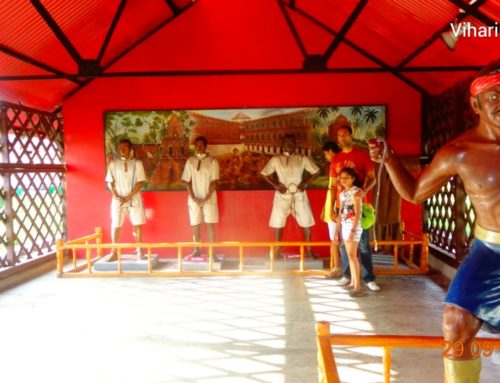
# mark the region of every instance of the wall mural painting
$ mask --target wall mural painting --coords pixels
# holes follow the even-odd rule
[[[336,136],[336,130],[341,126],[351,126],[356,145],[366,148],[368,139],[375,137],[385,137],[386,129],[386,106],[344,106],[338,107],[196,110],[131,111],[115,111],[105,112],[105,142],[106,164],[117,156],[117,144],[120,139],[127,137],[133,142],[135,157],[142,160],[149,181],[145,190],[159,191],[186,190],[180,181],[186,159],[194,152],[193,141],[197,136],[202,135],[208,139],[208,152],[219,160],[220,168],[220,177],[219,190],[246,190],[269,189],[269,185],[259,177],[259,173],[270,157],[280,153],[282,136],[287,133],[294,133],[297,143],[297,151],[312,158],[322,170],[322,176],[317,178],[310,187],[315,188],[326,188],[328,183],[328,164],[324,159],[322,149],[323,143]]]

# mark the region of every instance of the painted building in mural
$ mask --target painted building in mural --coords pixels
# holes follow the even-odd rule
[[[280,153],[282,137],[286,134],[294,134],[296,139],[297,147],[297,151],[305,155],[311,155],[314,147],[313,134],[313,129],[310,123],[312,116],[316,111],[313,109],[306,109],[284,114],[278,114],[262,118],[242,121],[241,138],[246,150],[253,152],[257,152],[272,155]]]
[[[167,123],[165,135],[163,137],[160,144],[149,144],[137,145],[135,148],[137,158],[142,160],[144,165],[145,171],[150,183],[150,187],[166,186],[180,183],[183,167],[185,162],[189,155],[189,142],[188,137],[184,131],[183,125],[179,120],[178,116],[174,114]]]
[[[232,121],[211,117],[196,113],[190,113],[190,117],[195,123],[192,134],[191,140],[194,140],[198,136],[205,136],[207,139],[210,145],[236,145],[240,144],[240,132],[241,126],[238,122],[231,120]]]

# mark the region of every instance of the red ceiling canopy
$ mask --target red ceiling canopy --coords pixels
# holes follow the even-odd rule
[[[52,111],[87,83],[100,77],[213,75],[228,74],[290,74],[308,72],[330,73],[343,72],[389,72],[422,93],[439,93],[456,82],[469,76],[488,63],[500,57],[500,0],[362,0],[356,1],[334,0],[199,0],[195,1],[185,0],[0,0],[2,23],[0,27],[0,99]],[[444,32],[460,34],[453,50],[447,47],[441,37]]]

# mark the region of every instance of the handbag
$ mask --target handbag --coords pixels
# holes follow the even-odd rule
[[[364,230],[368,229],[373,226],[376,220],[376,215],[375,210],[371,204],[367,203],[363,203],[362,208],[361,225]]]

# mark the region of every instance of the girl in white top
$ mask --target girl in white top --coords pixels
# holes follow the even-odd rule
[[[342,236],[346,249],[349,261],[349,265],[351,272],[351,281],[347,288],[354,290],[349,294],[353,297],[358,297],[362,295],[362,287],[360,273],[360,264],[357,255],[358,245],[362,232],[361,221],[362,207],[361,193],[358,192],[362,189],[355,185],[360,180],[353,168],[343,168],[339,174],[339,181],[343,188],[340,194],[340,198],[341,208],[340,213],[342,228]]]

